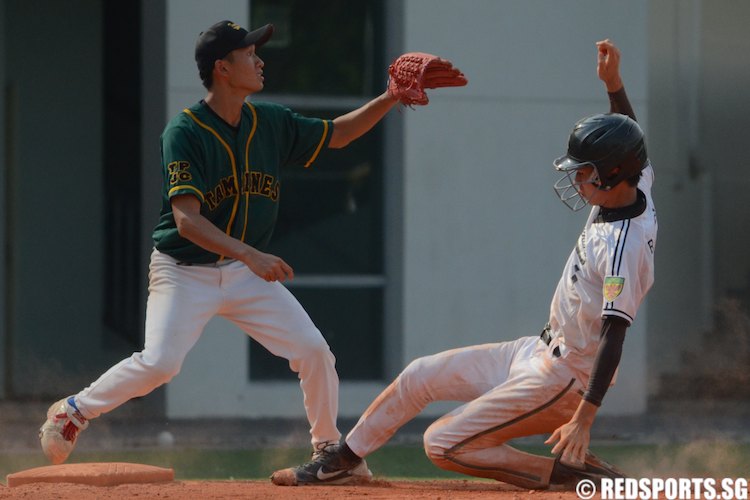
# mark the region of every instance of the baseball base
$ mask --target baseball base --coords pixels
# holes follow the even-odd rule
[[[174,480],[174,470],[141,464],[119,463],[82,463],[47,466],[30,469],[7,475],[7,487],[14,487],[31,483],[72,483],[99,486],[112,486],[124,484],[170,482]]]

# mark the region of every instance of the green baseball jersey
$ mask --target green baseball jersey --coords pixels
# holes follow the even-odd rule
[[[333,129],[332,121],[305,117],[277,104],[257,102],[243,104],[240,125],[235,129],[218,116],[205,102],[201,101],[173,118],[166,126],[161,136],[161,155],[163,171],[162,207],[160,219],[152,234],[156,249],[180,261],[194,263],[213,263],[223,258],[196,245],[178,234],[170,201],[172,196],[188,194],[193,195],[201,201],[201,214],[227,234],[259,249],[263,249],[270,240],[277,217],[281,191],[280,168],[290,164],[311,165],[329,142]]]

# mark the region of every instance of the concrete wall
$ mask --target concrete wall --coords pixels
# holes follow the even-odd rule
[[[743,229],[750,226],[750,209],[745,202],[750,184],[750,169],[745,167],[747,155],[748,119],[750,115],[750,99],[747,94],[750,83],[750,66],[746,61],[738,64],[738,58],[750,51],[750,37],[747,33],[747,22],[750,17],[750,3],[734,0],[724,0],[704,5],[701,18],[703,36],[700,45],[702,66],[698,83],[701,99],[698,111],[698,134],[696,138],[702,146],[697,161],[699,170],[711,173],[714,179],[711,203],[714,207],[714,229],[717,243],[714,264],[716,282],[720,293],[735,291],[750,298],[750,261],[747,257],[747,249],[750,244],[750,234]]]
[[[750,98],[745,90],[750,82],[750,66],[737,62],[739,55],[750,51],[750,40],[744,23],[750,14],[750,3],[731,0],[711,2],[673,0],[649,3],[650,69],[649,91],[651,106],[650,133],[651,155],[660,166],[660,180],[656,192],[660,205],[660,247],[657,253],[657,284],[651,296],[652,311],[648,341],[649,393],[658,402],[659,393],[671,390],[661,384],[660,374],[679,372],[714,371],[726,368],[710,366],[693,367],[683,364],[684,353],[697,354],[724,348],[727,360],[743,350],[740,343],[749,333],[713,331],[718,324],[741,324],[741,318],[729,317],[721,305],[726,297],[738,298],[746,309],[750,298],[750,263],[746,257],[749,235],[744,229],[750,221],[750,209],[744,201],[750,181],[750,175],[745,167],[747,118],[750,113]],[[708,337],[726,338],[727,333],[741,337],[715,345]]]
[[[649,376],[648,393],[655,396],[660,389],[659,374],[677,369],[681,360],[681,348],[698,343],[700,333],[711,325],[711,306],[714,300],[712,221],[710,197],[711,176],[691,172],[699,146],[697,135],[699,99],[701,19],[700,3],[676,0],[650,3],[650,26],[648,35],[651,40],[649,58],[650,75],[648,92],[650,96],[649,153],[658,169],[654,192],[659,210],[659,240],[656,255],[657,279],[650,298],[651,311],[648,341]]]

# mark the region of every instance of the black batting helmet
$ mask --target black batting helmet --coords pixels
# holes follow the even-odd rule
[[[587,202],[579,203],[574,207],[566,201],[576,197],[575,193],[564,199],[563,192],[570,192],[571,188],[575,189],[574,175],[576,170],[588,165],[593,166],[598,178],[597,187],[602,190],[608,190],[623,181],[640,173],[647,163],[647,157],[643,131],[635,121],[625,115],[611,113],[594,115],[583,119],[576,123],[569,137],[567,154],[554,161],[555,168],[567,174],[555,184],[555,188],[562,200],[575,210],[582,208]],[[571,181],[567,185],[562,183],[566,178]]]

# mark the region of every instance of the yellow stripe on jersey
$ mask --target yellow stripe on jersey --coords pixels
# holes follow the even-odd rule
[[[258,122],[256,110],[248,101],[245,103],[251,111],[253,116],[253,123],[251,131],[246,142],[245,155],[245,172],[248,177],[250,172],[249,161],[249,146],[257,128],[257,122]],[[245,208],[245,217],[241,239],[244,241],[246,233],[248,221],[249,201],[250,192],[249,188],[245,194],[246,207]]]
[[[168,198],[172,198],[171,197],[175,191],[181,190],[185,189],[194,191],[198,196],[201,202],[206,202],[203,194],[200,190],[193,186],[187,185],[182,186],[178,186],[171,188],[168,192]]]
[[[324,129],[322,137],[315,151],[310,159],[304,166],[306,168],[310,166],[315,160],[319,154],[321,150],[327,136],[329,125],[327,120],[323,120]]]
[[[240,191],[237,173],[236,161],[231,149],[229,146],[214,129],[199,120],[188,108],[182,110],[201,127],[213,134],[225,148],[230,158],[236,192],[236,195],[232,211],[229,222],[225,231],[226,234],[231,236],[231,229],[237,212],[240,196]],[[219,260],[220,262],[226,257],[222,255]]]

